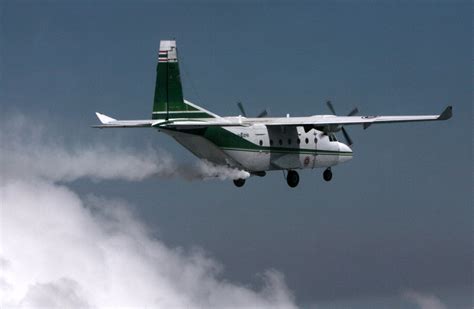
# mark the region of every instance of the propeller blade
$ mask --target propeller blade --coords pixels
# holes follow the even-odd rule
[[[347,142],[348,146],[351,146],[353,143],[349,135],[345,129],[344,128],[343,126],[341,129],[344,136]]]
[[[268,114],[267,110],[262,110],[264,111],[260,112],[261,113],[257,115],[257,118],[262,118],[267,116]]]
[[[246,117],[247,116],[243,106],[242,102],[238,101],[240,102],[237,102],[237,105],[239,109],[241,112],[242,116]]]
[[[352,116],[358,114],[359,111],[358,111],[357,107],[353,109],[348,115],[348,116]]]
[[[332,113],[334,115],[336,115],[335,109],[334,108],[331,102],[332,101],[327,101],[326,103],[329,109]]]
[[[347,132],[343,126],[338,126],[336,130],[337,132],[339,129],[341,130],[348,145],[349,146],[351,146],[353,144],[352,140]],[[331,101],[327,101],[326,103],[329,109],[332,113],[334,115],[336,115],[336,113]],[[354,108],[348,115],[348,116],[352,116],[357,114],[359,112],[357,108]]]

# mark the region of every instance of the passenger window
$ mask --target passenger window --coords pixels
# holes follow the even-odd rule
[[[291,139],[288,139],[288,143],[290,146],[292,142]]]
[[[317,144],[318,140],[315,136],[314,141],[314,143]]]
[[[307,137],[305,140],[306,145],[307,144],[308,144],[309,141]]]
[[[283,140],[279,139],[279,145],[282,145],[282,141]]]
[[[273,140],[271,138],[270,143],[271,147],[273,144]]]
[[[301,141],[298,137],[297,142],[297,144],[300,144]]]
[[[259,142],[260,147],[261,146],[263,145],[263,141],[261,139]]]

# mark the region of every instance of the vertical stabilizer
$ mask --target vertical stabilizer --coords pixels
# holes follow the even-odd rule
[[[164,40],[160,42],[155,89],[153,109],[152,119],[164,119],[187,118],[213,118],[217,116],[183,99],[183,95],[179,68],[176,44],[176,40]]]

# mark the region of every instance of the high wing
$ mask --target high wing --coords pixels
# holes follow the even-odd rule
[[[304,117],[286,118],[275,119],[264,125],[284,125],[282,126],[288,125],[305,126],[303,125],[323,126],[336,127],[342,125],[353,125],[362,124],[366,128],[372,124],[383,123],[408,122],[429,121],[446,120],[452,117],[452,106],[448,106],[440,115],[430,115],[386,116],[344,116],[328,115]]]
[[[180,120],[172,120],[165,122],[153,124],[152,126],[168,128],[183,129],[216,126],[250,126],[256,124],[261,124],[267,126],[301,126],[326,127],[328,131],[336,130],[340,125],[354,125],[361,124],[366,128],[373,124],[384,123],[407,122],[430,121],[446,120],[452,118],[452,106],[448,106],[441,114],[437,115],[381,116],[348,116],[320,115],[305,117],[266,118],[226,117],[202,120],[198,119],[188,120],[184,119]]]
[[[289,126],[324,127],[326,131],[336,131],[340,125],[354,125],[361,124],[366,128],[373,124],[384,123],[431,121],[446,120],[452,117],[452,106],[448,106],[441,114],[437,115],[384,116],[348,116],[320,115],[305,117],[260,118],[232,117],[222,117],[202,119],[171,119],[167,120],[163,119],[159,120],[155,119],[145,120],[117,120],[97,112],[96,114],[102,124],[94,126],[96,128],[118,128],[141,127],[148,127],[176,129],[187,129],[217,126],[223,127],[230,126],[251,126],[257,124],[268,126]]]
[[[98,128],[118,128],[139,127],[151,127],[153,124],[161,122],[160,121],[152,120],[118,120],[97,112],[96,111],[96,115],[101,123],[101,125],[95,125],[91,127]]]
[[[94,125],[90,127],[97,128],[141,128],[146,127],[167,128],[174,128],[183,126],[189,129],[194,127],[197,128],[201,127],[218,126],[239,126],[239,122],[228,120],[224,118],[196,119],[180,119],[168,120],[162,119],[158,120],[154,119],[144,120],[118,120],[103,114],[96,112],[96,115],[101,123],[100,125]]]

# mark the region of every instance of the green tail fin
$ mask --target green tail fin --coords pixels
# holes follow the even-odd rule
[[[215,118],[217,116],[183,99],[183,95],[179,69],[176,45],[176,41],[167,41],[160,41],[160,46],[157,69],[152,119],[164,119],[187,118]]]

